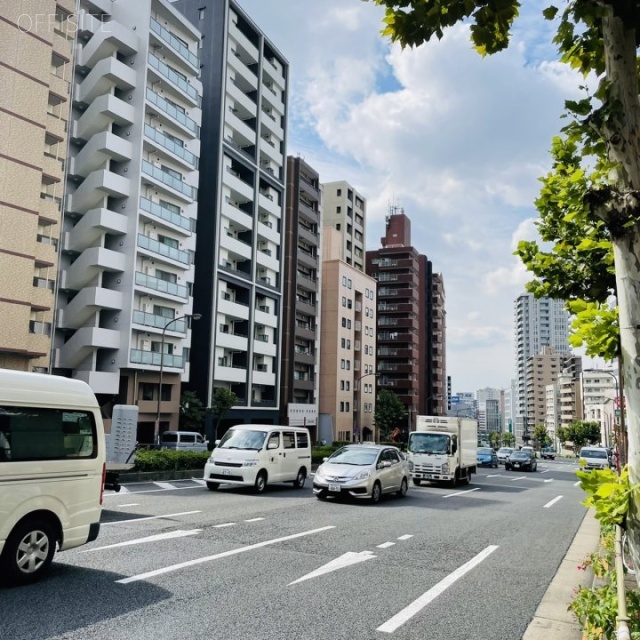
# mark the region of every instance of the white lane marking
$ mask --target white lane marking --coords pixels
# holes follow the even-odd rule
[[[146,579],[178,570],[184,568],[249,551],[271,545],[281,542],[319,533],[328,530],[336,528],[333,524],[324,527],[265,541],[251,545],[209,556],[185,562],[172,565],[159,569],[141,574],[136,575],[116,581],[118,583],[125,584]]]
[[[397,543],[393,542],[386,542],[376,546],[379,548],[383,548],[381,549],[387,548],[393,546]]]
[[[129,489],[123,486],[120,486],[120,490],[119,493],[125,494],[130,493]]]
[[[477,555],[438,583],[409,605],[376,629],[378,631],[392,633],[411,618],[418,613],[428,604],[441,594],[449,587],[492,554],[499,547],[496,545],[490,545]]]
[[[515,481],[519,480],[526,479],[527,476],[522,476],[518,477],[510,479],[510,481]]]
[[[290,583],[288,586],[316,577],[320,576],[333,571],[377,557],[369,551],[363,551],[358,553],[354,552],[348,552],[308,574]]]
[[[577,481],[577,482],[572,485],[574,486],[579,486],[581,481]]]
[[[407,540],[415,536],[412,534],[406,534],[396,538],[399,540]]]
[[[480,486],[475,488],[461,491],[450,494],[447,494],[442,496],[443,498],[447,498],[456,496],[480,490]]]
[[[137,495],[155,492],[160,492],[170,490],[179,490],[181,491],[193,489],[201,489],[201,486],[197,485],[196,486],[180,487],[175,487],[175,486],[170,489],[152,489],[144,491],[129,491],[125,492],[133,495]],[[120,494],[114,493],[105,493],[103,497],[112,497]],[[120,488],[124,490],[124,487]]]
[[[545,470],[540,472],[541,474],[543,473],[547,473],[551,470],[549,469],[545,469]]]
[[[124,520],[108,522],[101,523],[101,526],[126,523],[131,523],[141,521],[174,517],[178,516],[194,514],[202,512],[196,509],[196,511],[192,511],[176,513],[145,517],[128,519]]]
[[[499,477],[503,474],[489,474],[485,477],[490,478]]]
[[[196,535],[202,531],[202,529],[196,529],[194,530],[178,530],[161,534],[154,535],[142,538],[119,543],[83,550],[84,553],[113,548],[118,547],[127,546],[176,538]]]
[[[233,526],[237,525],[236,524],[235,522],[231,522],[229,523],[225,523],[217,525],[214,525],[213,528],[223,528]]]
[[[129,504],[114,505],[121,508],[128,507],[139,506],[140,503],[127,503]]]
[[[553,478],[549,478],[551,479],[547,479],[542,482],[547,483],[548,483],[553,481]]]
[[[257,518],[246,519],[245,522],[255,522],[264,520],[266,518],[260,517],[255,517]]]
[[[561,499],[562,499],[563,496],[561,495],[552,500],[546,504],[545,504],[543,508],[548,508],[550,507]]]
[[[175,489],[175,486],[172,484],[167,482],[163,482],[157,481],[158,482],[153,482],[153,484],[163,489],[170,490]]]
[[[206,481],[203,479],[198,478],[194,478],[192,477],[191,479],[192,481],[197,483],[202,486],[204,486],[206,485]]]

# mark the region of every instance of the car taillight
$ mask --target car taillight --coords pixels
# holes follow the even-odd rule
[[[102,478],[101,488],[100,495],[100,504],[102,507],[103,503],[104,490],[106,479],[106,463],[103,463]]]

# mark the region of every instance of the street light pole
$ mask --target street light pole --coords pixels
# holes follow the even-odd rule
[[[373,376],[377,377],[381,374],[377,372],[371,372],[362,375],[355,381],[354,396],[354,403],[357,407],[357,411],[356,415],[360,417],[360,381],[364,378],[369,376]],[[358,431],[359,426],[356,419],[356,422],[354,431]],[[374,434],[374,442],[375,440],[375,431]]]
[[[198,320],[201,318],[201,314],[186,314],[182,316],[177,316],[167,322],[163,328],[161,339],[160,361],[159,380],[159,385],[157,402],[156,417],[154,428],[154,444],[159,444],[162,390],[164,363],[164,351],[166,331],[170,325],[180,319],[189,319]]]

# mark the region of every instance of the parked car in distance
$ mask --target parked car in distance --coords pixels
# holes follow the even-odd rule
[[[541,451],[541,458],[544,459],[549,459],[554,460],[555,458],[556,453],[554,448],[550,446],[548,447],[544,447]]]
[[[207,451],[208,447],[207,443],[203,436],[197,432],[183,431],[166,431],[161,434],[160,449],[168,449],[188,451]]]
[[[497,456],[499,464],[505,464],[506,460],[509,456],[509,455],[515,451],[515,449],[511,447],[502,447],[497,450]]]
[[[356,444],[344,446],[336,451],[319,466],[315,473],[313,484],[313,492],[320,501],[332,496],[352,497],[358,499],[368,499],[373,504],[377,504],[384,493],[394,493],[399,497],[404,497],[407,493],[410,474],[409,465],[397,448],[383,445]]]
[[[601,447],[584,447],[580,450],[579,457],[579,463],[582,470],[589,471],[595,469],[607,469],[610,465],[610,458],[607,448]]]
[[[481,447],[477,449],[477,465],[480,466],[495,467],[497,469],[499,464],[497,455],[495,451],[490,447]]]
[[[537,460],[533,457],[531,452],[523,448],[519,451],[514,451],[505,462],[505,470],[517,469],[522,470],[537,471]]]
[[[532,458],[536,458],[536,455],[534,447],[526,445],[527,446],[522,446],[520,450],[522,451],[526,451],[530,453]]]

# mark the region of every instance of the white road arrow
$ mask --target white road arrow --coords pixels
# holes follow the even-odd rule
[[[358,552],[348,552],[308,574],[288,584],[288,586],[316,577],[320,576],[339,569],[365,561],[376,557],[372,552],[368,551]]]

